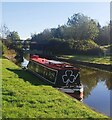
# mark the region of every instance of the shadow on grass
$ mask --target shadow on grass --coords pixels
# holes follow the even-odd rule
[[[37,85],[35,86],[40,85],[50,85],[42,79],[38,77],[35,75],[34,75],[30,72],[26,70],[19,69],[15,69],[5,68],[8,70],[12,72],[13,72],[18,75],[18,78],[20,78],[24,80],[26,82],[27,81],[31,83],[33,85]]]

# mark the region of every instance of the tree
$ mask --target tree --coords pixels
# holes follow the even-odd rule
[[[7,36],[7,39],[14,41],[15,40],[20,40],[20,38],[17,32],[16,31],[12,31],[14,32],[10,32]]]
[[[0,37],[4,39],[6,38],[10,31],[9,30],[8,28],[5,24],[1,26],[0,33]]]
[[[17,42],[18,44],[16,47],[21,48],[21,44],[20,41],[18,43],[18,39],[19,40],[21,39],[20,38],[17,32],[15,31],[11,32],[9,32],[9,33],[6,38],[7,38],[7,43],[9,48],[10,48],[14,47]]]
[[[44,31],[38,34],[32,34],[31,37],[31,41],[35,41],[39,43],[45,43],[46,42],[53,37],[51,33],[51,30],[49,29],[45,29]]]
[[[103,54],[103,50],[98,46],[100,45],[97,45],[94,41],[89,39],[90,40],[75,40],[75,41],[72,39],[71,39],[68,41],[70,49],[72,49],[74,55],[75,54],[81,54],[85,55],[83,54],[88,55],[96,55]]]
[[[88,17],[83,15],[84,14],[78,13],[76,15],[75,13],[72,17],[71,15],[71,18],[68,18],[68,20],[67,25],[72,26],[77,26],[81,24],[82,23],[87,22],[89,18]]]
[[[97,23],[92,19],[91,19],[88,17],[82,14],[78,13],[76,15],[75,13],[72,17],[71,15],[71,18],[68,18],[67,26],[68,24],[68,26],[73,28],[74,32],[74,34],[73,38],[76,39],[82,40],[86,39],[90,39],[94,40],[95,38],[96,37],[97,37],[99,31],[97,25]]]
[[[110,29],[110,25],[106,25],[108,26],[104,26],[99,29],[99,34],[97,38],[95,40],[96,43],[100,45],[109,45],[110,43],[110,34],[111,36],[110,32],[111,34]]]
[[[62,34],[62,30],[60,26],[57,27],[59,28],[55,28],[51,29],[51,34],[52,34],[54,38],[62,38],[63,37]]]

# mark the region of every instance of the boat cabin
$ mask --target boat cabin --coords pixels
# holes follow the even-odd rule
[[[73,66],[72,64],[64,62],[57,61],[53,60],[49,60],[44,58],[40,58],[38,55],[34,55],[32,56],[31,56],[28,66],[28,70],[32,72],[38,76],[42,78],[54,86],[60,87],[63,86],[75,86],[80,85],[80,76],[79,69]]]

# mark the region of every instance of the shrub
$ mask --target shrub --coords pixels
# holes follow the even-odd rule
[[[97,45],[94,41],[90,40],[74,40],[74,43],[72,40],[72,43],[69,43],[71,42],[69,41],[70,42],[68,43],[72,44],[72,50],[74,51],[74,54],[79,54],[92,55],[98,55],[103,54],[103,50],[101,49],[99,45]]]

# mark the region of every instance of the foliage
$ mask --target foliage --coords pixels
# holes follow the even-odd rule
[[[92,55],[90,54],[94,55],[98,55],[103,53],[103,51],[94,41],[90,40],[75,40],[75,41],[73,40],[69,40],[70,47],[74,50],[75,54],[83,54],[83,55],[85,54]]]
[[[86,54],[91,55],[89,54],[96,55],[102,55],[103,53],[103,49],[100,48],[100,45],[104,45],[109,44],[109,33],[110,29],[108,28],[112,28],[111,25],[112,27],[111,23],[107,26],[105,26],[101,27],[99,23],[89,17],[84,15],[85,14],[78,13],[76,14],[75,14],[69,18],[68,19],[67,24],[59,26],[56,28],[46,29],[42,32],[38,34],[35,34],[31,36],[31,41],[36,42],[36,44],[31,44],[31,46],[30,48],[34,50],[34,49],[39,50],[46,51],[50,52],[55,55],[64,54]]]
[[[52,51],[52,54],[58,55],[61,54],[66,54],[70,52],[69,44],[64,40],[55,38],[56,39],[51,39],[47,45],[47,51]]]
[[[14,41],[15,40],[20,40],[20,38],[17,32],[16,31],[12,31],[14,32],[10,32],[7,36],[7,39]]]
[[[82,14],[76,13],[78,14],[74,14],[71,18],[71,20],[69,17],[67,24],[67,25],[58,26],[58,28],[51,28],[51,31],[50,29],[46,29],[41,33],[37,35],[36,34],[32,35],[32,40],[39,40],[37,41],[48,40],[53,38],[66,39],[64,40],[70,39],[71,39],[71,38],[76,40],[79,39],[79,40],[86,39],[93,39],[97,36],[99,31],[97,25],[97,23],[92,19],[91,19],[88,17]]]
[[[95,42],[100,45],[109,45],[111,41],[110,38],[110,32],[111,34],[110,29],[110,25],[108,25],[101,28],[100,26],[99,31],[99,33],[97,39],[95,39]]]
[[[99,45],[97,45],[94,41],[90,40],[78,40],[70,39],[66,40],[57,38],[54,38],[50,39],[47,43],[46,41],[43,45],[43,41],[42,41],[38,43],[37,41],[37,44],[35,46],[33,45],[30,46],[31,50],[37,49],[38,51],[40,50],[44,52],[53,52],[51,53],[55,55],[66,54],[72,54],[70,55],[77,54],[84,54],[88,55],[86,54],[91,55],[91,54],[94,55],[98,55],[103,54],[103,49],[100,48]]]
[[[98,118],[108,118],[107,116],[103,115],[92,110],[88,107],[82,103],[62,93],[50,86],[42,82],[40,82],[39,78],[36,77],[26,71],[23,71],[17,66],[13,63],[5,59],[2,60],[3,72],[3,79],[2,86],[3,84],[2,91],[2,117],[5,118]]]
[[[4,40],[4,44],[9,48],[7,49],[16,49],[21,48],[21,44],[17,44],[19,45],[15,46],[16,41],[17,43],[19,39],[20,41],[20,38],[17,32],[15,31],[11,31],[13,32],[9,32],[9,33],[6,38],[8,38]]]
[[[56,28],[46,29],[42,32],[38,34],[35,34],[37,33],[31,35],[31,41],[32,43],[34,42],[35,44],[30,44],[30,45],[31,50],[40,51],[42,51],[42,53],[46,53],[46,51],[49,53],[56,55],[59,54],[88,54],[88,55],[92,54],[94,55],[103,54],[103,52],[101,48],[98,46],[103,45],[107,45],[111,43],[112,41],[111,36],[112,28],[112,24],[111,20],[110,23],[106,26],[101,27],[101,26],[98,22],[83,14],[79,13],[75,13],[69,18],[68,19],[67,23],[63,25],[58,25],[58,27]],[[20,51],[19,54],[21,51],[22,49],[22,44],[21,41],[17,41],[21,39],[20,38],[17,32],[15,31],[10,32],[6,26],[5,24],[3,28],[3,30],[7,39],[7,44],[8,48],[13,48],[17,50],[15,51]],[[26,48],[30,46],[27,43],[23,45]],[[87,40],[89,40],[90,38],[91,42]],[[95,43],[97,44],[99,45],[95,45]]]
[[[32,34],[31,37],[31,41],[37,41],[39,43],[44,43],[48,40],[52,38],[52,35],[49,29],[45,29],[42,33],[38,34]]]
[[[3,50],[2,45],[2,41],[0,39],[0,58],[2,53],[3,53],[2,48]]]
[[[10,32],[7,36],[7,39],[10,47],[13,46],[14,42],[14,41],[19,40],[20,40],[20,38],[17,32],[13,31],[14,32]]]
[[[67,24],[71,27],[73,27],[74,31],[74,37],[72,38],[81,40],[84,39],[90,39],[94,40],[96,36],[97,36],[99,31],[97,27],[97,22],[96,24],[95,20],[91,19],[83,14],[78,13],[76,14],[75,14],[69,18]]]
[[[3,54],[7,51],[7,47],[3,44],[2,43],[0,40],[0,49],[2,49],[2,54]]]
[[[2,56],[6,57],[6,58],[10,59],[10,60],[15,62],[15,57],[17,53],[16,54],[15,50],[11,49],[8,49],[4,43],[2,43]]]

